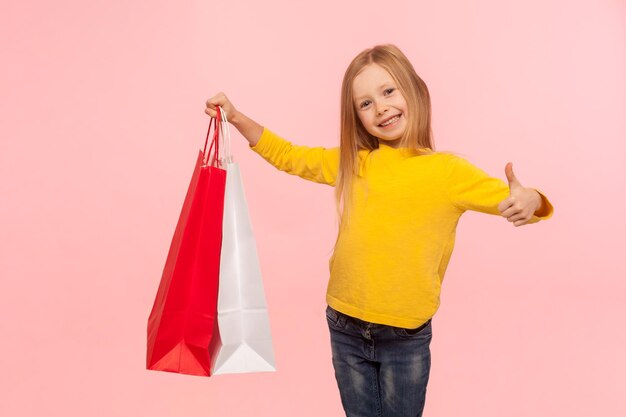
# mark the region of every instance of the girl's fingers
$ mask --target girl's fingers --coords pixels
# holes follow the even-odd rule
[[[514,206],[510,206],[504,210],[501,211],[501,216],[508,218],[513,215],[521,212],[521,210]]]
[[[213,110],[216,110],[216,106],[219,105],[221,106],[222,105],[220,101],[215,98],[217,97],[214,97],[206,101],[206,107]]]
[[[205,109],[205,113],[212,117],[217,117],[217,110],[214,110],[207,108]]]
[[[221,92],[208,99],[206,105],[214,109],[215,105],[219,105],[223,107],[224,104],[227,100],[225,94]]]
[[[513,206],[514,202],[513,199],[511,199],[510,197],[504,200],[499,203],[498,208],[501,211],[499,212],[504,212],[508,209]]]
[[[212,110],[208,108],[206,110],[205,108],[205,113],[214,118],[218,117],[217,116],[217,110]],[[224,112],[225,114],[225,111]]]
[[[521,221],[525,222],[528,221],[530,217],[521,212],[514,215],[510,216],[506,219],[510,222],[518,223],[516,222]]]
[[[212,117],[216,117],[217,113],[217,105],[221,105],[217,101],[216,103],[213,97],[212,99],[210,99],[206,102],[206,106],[205,113]]]
[[[221,92],[206,101],[206,106],[205,113],[212,117],[217,117],[217,106],[220,106],[224,111],[227,115],[232,107],[232,106],[225,95]],[[229,111],[226,110],[228,107]]]

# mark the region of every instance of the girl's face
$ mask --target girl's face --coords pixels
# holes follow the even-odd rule
[[[361,122],[367,131],[389,146],[397,148],[399,144],[399,140],[407,126],[407,104],[390,74],[378,64],[372,63],[365,67],[353,80],[353,100],[356,112]],[[391,124],[382,125],[390,120]]]

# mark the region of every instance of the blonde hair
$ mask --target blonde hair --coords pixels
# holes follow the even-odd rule
[[[431,104],[429,92],[425,83],[417,74],[407,57],[394,44],[383,44],[364,50],[355,57],[349,65],[344,75],[341,94],[340,145],[340,163],[335,185],[335,199],[339,228],[346,228],[351,207],[353,183],[359,174],[359,164],[358,151],[363,150],[373,150],[379,147],[378,139],[367,131],[356,114],[353,98],[353,80],[367,66],[373,63],[378,64],[390,74],[406,101],[408,110],[407,127],[399,141],[400,153],[411,156],[426,155],[435,153],[431,123]]]

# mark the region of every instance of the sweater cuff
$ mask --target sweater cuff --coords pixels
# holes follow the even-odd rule
[[[552,205],[543,192],[535,188],[535,189],[539,194],[542,200],[542,205],[541,209],[535,212],[534,215],[535,216],[542,220],[549,219],[553,214],[554,209]]]
[[[268,145],[269,140],[268,136],[270,136],[272,132],[266,127],[264,125],[262,135],[254,146],[250,145],[249,144],[249,148],[257,153],[262,154],[266,149]]]

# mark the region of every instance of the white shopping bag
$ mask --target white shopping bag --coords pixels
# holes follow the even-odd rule
[[[238,164],[233,162],[230,147],[230,133],[226,115],[221,108],[223,121],[221,128],[227,135],[221,134],[224,141],[225,149],[222,167],[227,170],[224,206],[222,247],[221,251],[218,302],[218,324],[221,346],[218,345],[212,358],[211,375],[235,373],[268,372],[276,371],[269,319],[255,241],[250,220],[242,181]]]

